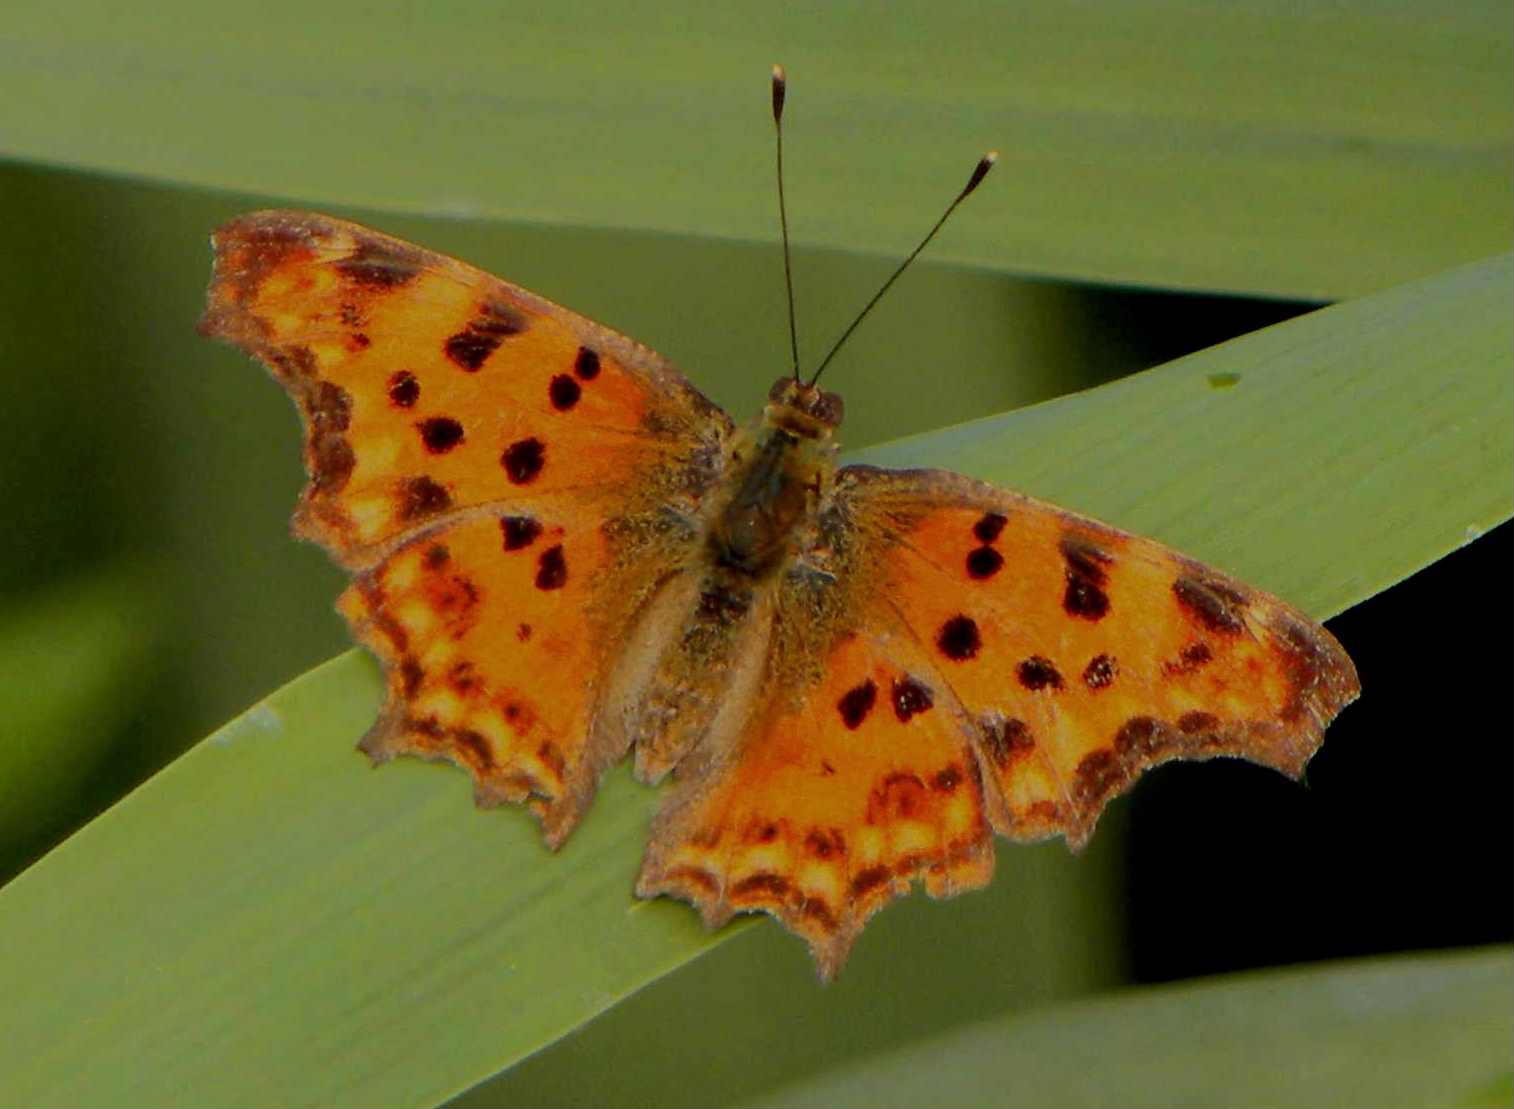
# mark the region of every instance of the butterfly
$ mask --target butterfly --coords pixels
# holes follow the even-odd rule
[[[777,378],[756,421],[739,427],[660,355],[633,340],[466,264],[343,220],[299,211],[255,211],[214,232],[214,273],[200,329],[261,359],[292,397],[302,417],[308,482],[293,518],[294,533],[321,544],[353,576],[337,607],[383,665],[388,699],[360,747],[378,763],[402,754],[453,762],[473,776],[477,804],[526,803],[556,849],[584,817],[604,771],[629,755],[642,782],[675,779],[652,826],[635,894],[684,898],[715,928],[738,912],[766,911],[807,941],[823,980],[837,974],[869,916],[920,881],[934,898],[979,888],[991,880],[994,833],[1022,842],[1060,835],[1080,849],[1105,806],[1149,767],[1168,760],[1236,756],[1297,776],[1359,684],[1351,660],[1327,631],[1286,603],[1152,542],[1029,497],[949,472],[836,465],[842,398],[793,372]],[[774,79],[774,118],[782,117],[781,72]]]

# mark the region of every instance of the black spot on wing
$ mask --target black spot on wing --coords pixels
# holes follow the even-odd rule
[[[1007,521],[1007,516],[994,512],[989,512],[979,519],[973,527],[973,533],[983,544],[990,544],[997,540]]]
[[[845,839],[840,829],[830,828],[826,829],[814,828],[805,836],[804,845],[809,853],[821,859],[843,856],[846,851]]]
[[[963,780],[963,776],[959,767],[953,765],[945,768],[938,772],[932,779],[932,785],[938,791],[948,793],[954,791]]]
[[[848,729],[855,730],[861,725],[871,711],[876,701],[877,691],[876,685],[871,679],[867,679],[846,692],[838,701],[837,707],[843,722]]]
[[[900,723],[906,723],[913,717],[929,710],[933,707],[933,696],[931,690],[917,679],[907,676],[892,683],[892,700],[895,713]]]
[[[460,331],[450,336],[444,343],[444,354],[458,367],[469,372],[477,372],[507,337],[526,331],[528,326],[525,316],[511,306],[498,301],[486,301],[480,305],[478,314]]]
[[[969,576],[976,580],[985,580],[997,574],[1004,564],[1003,556],[994,548],[984,545],[970,551],[966,559],[966,569]]]
[[[730,897],[735,898],[767,896],[781,900],[785,898],[791,886],[787,879],[779,875],[767,872],[750,875],[731,886]]]
[[[1020,663],[1017,672],[1020,683],[1028,690],[1039,690],[1047,688],[1060,690],[1063,686],[1063,680],[1055,665],[1048,659],[1042,656],[1031,656]]]
[[[505,516],[500,518],[500,523],[504,550],[508,552],[519,550],[529,546],[539,537],[542,531],[542,525],[535,518],[523,516]]]
[[[1118,673],[1118,665],[1115,659],[1107,654],[1100,654],[1091,659],[1083,671],[1083,679],[1088,688],[1095,690],[1105,688],[1112,684]]]
[[[312,472],[312,484],[317,492],[328,494],[339,492],[346,484],[356,466],[355,454],[344,436],[325,436],[313,444],[311,468]]]
[[[510,481],[515,484],[526,484],[535,479],[543,468],[545,448],[541,441],[533,437],[516,441],[508,446],[502,455],[501,462]]]
[[[353,284],[375,291],[390,291],[403,286],[415,278],[422,269],[422,255],[418,250],[396,242],[376,239],[363,238],[347,257],[335,263],[334,268]]]
[[[1209,630],[1233,635],[1241,632],[1246,627],[1241,613],[1246,603],[1246,598],[1236,590],[1217,581],[1186,576],[1175,579],[1172,589],[1179,604]]]
[[[591,381],[599,375],[600,369],[600,361],[598,353],[589,348],[581,346],[578,351],[575,361],[574,373],[583,381]]]
[[[553,590],[561,588],[567,583],[568,570],[562,546],[558,544],[544,550],[538,558],[538,566],[535,582],[537,588],[543,590]]]
[[[553,408],[558,411],[568,411],[577,404],[581,396],[582,388],[575,378],[567,374],[560,374],[553,377],[549,384],[549,399]]]
[[[1060,548],[1066,564],[1066,586],[1063,602],[1064,610],[1071,616],[1097,622],[1109,612],[1110,604],[1105,588],[1107,584],[1106,568],[1113,558],[1110,554],[1085,538],[1068,534],[1061,539]]]
[[[416,425],[426,450],[432,454],[447,453],[463,441],[464,435],[463,427],[457,420],[447,417],[434,417],[421,421]]]
[[[342,492],[357,466],[357,457],[353,452],[353,445],[341,436],[329,436],[316,443],[310,463],[310,482],[318,492]]]
[[[414,375],[407,371],[398,371],[389,378],[388,394],[392,403],[397,407],[406,408],[413,407],[419,398],[419,384]]]
[[[1157,753],[1164,743],[1164,729],[1162,723],[1153,718],[1144,716],[1134,716],[1125,721],[1117,731],[1113,741],[1114,751],[1124,759],[1131,757],[1148,757]]]
[[[966,615],[960,614],[947,620],[939,629],[936,641],[938,648],[946,657],[955,661],[964,661],[975,657],[981,647],[981,636],[976,622]]]
[[[1177,659],[1163,662],[1163,670],[1170,675],[1187,675],[1197,672],[1213,660],[1213,651],[1209,644],[1202,640],[1196,640],[1185,645],[1180,651]]]
[[[872,866],[859,871],[852,879],[850,888],[853,896],[859,898],[884,885],[889,881],[891,876],[887,866]]]

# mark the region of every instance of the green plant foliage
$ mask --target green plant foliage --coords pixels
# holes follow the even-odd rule
[[[1514,232],[1509,205],[1514,43],[1505,5],[1487,0],[1430,7],[1350,0],[1323,6],[1273,2],[1223,6],[1170,0],[1077,5],[1043,2],[985,7],[967,0],[890,6],[886,19],[868,4],[750,6],[737,0],[661,7],[655,16],[602,0],[546,5],[470,3],[424,6],[272,0],[233,18],[217,5],[167,0],[128,25],[110,0],[11,0],[0,40],[0,147],[17,157],[186,183],[419,213],[675,232],[768,241],[774,236],[764,87],[772,61],[789,65],[792,197],[800,241],[895,254],[919,232],[922,196],[948,197],[983,149],[1001,147],[1009,191],[967,209],[936,250],[939,258],[1060,277],[1323,298],[1360,294],[1503,249]]]
[[[1131,991],[968,1026],[772,1092],[760,1104],[792,1106],[1001,1105],[1124,1106],[1413,1106],[1466,1104],[1508,1087],[1510,1037],[1514,1037],[1514,955],[1507,947],[1452,954],[1408,956],[1230,976],[1171,987]]]
[[[612,774],[590,817],[557,859],[548,859],[520,812],[475,813],[463,775],[405,760],[372,773],[350,747],[374,716],[380,687],[372,664],[354,652],[304,676],[214,735],[0,892],[0,1101],[194,1103],[214,1102],[435,1103],[537,1050],[731,933],[709,938],[681,905],[633,902],[628,893],[654,794]],[[1115,522],[1181,542],[1321,614],[1366,597],[1509,513],[1511,261],[1506,256],[1294,321],[1106,388],[881,450],[874,454],[960,468],[1086,507],[1114,507]],[[903,950],[884,951],[886,915],[865,937],[846,978],[887,990]],[[908,962],[950,967],[940,931],[910,949]],[[1415,391],[1423,380],[1446,375],[1449,356],[1455,387]],[[1036,467],[1015,443],[1039,442],[1048,456]],[[1395,529],[1376,518],[1387,502],[1401,515]],[[1372,365],[1373,398],[1352,390]],[[1013,918],[994,939],[1013,950]],[[1366,445],[1383,435],[1400,448],[1374,452]],[[1456,466],[1454,484],[1425,465]],[[1006,848],[999,883],[1016,867]]]

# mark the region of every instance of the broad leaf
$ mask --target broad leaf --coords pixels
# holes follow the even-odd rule
[[[1398,957],[1238,975],[1111,995],[965,1027],[766,1094],[761,1103],[782,1106],[1009,1105],[1106,1106],[1398,1106],[1508,1104],[1483,1098],[1508,1084],[1514,1021],[1509,1002],[1514,989],[1514,953],[1505,947],[1474,952]]]
[[[775,233],[766,75],[775,60],[788,64],[790,197],[799,241],[899,255],[989,146],[1003,151],[1002,180],[964,209],[936,256],[1029,274],[1326,299],[1358,294],[1503,249],[1514,232],[1509,203],[1513,41],[1506,6],[1486,0],[1445,6],[1144,3],[983,5],[957,0],[877,11],[866,5],[770,5],[756,18],[745,3],[682,3],[655,16],[606,1],[524,6],[473,2],[431,6],[269,0],[234,21],[218,6],[167,0],[133,21],[108,0],[10,0],[0,38],[0,147],[8,156],[192,184],[411,212],[771,240]]]

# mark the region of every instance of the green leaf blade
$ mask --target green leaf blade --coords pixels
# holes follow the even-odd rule
[[[759,1103],[785,1106],[874,1105],[1245,1106],[1410,1106],[1450,1104],[1464,1094],[1496,1087],[1514,1030],[1509,1000],[1514,991],[1514,951],[1499,949],[1397,957],[1237,975],[1121,993],[962,1028],[809,1080],[772,1090]]]
[[[542,847],[530,821],[475,814],[463,779],[408,761],[376,774],[351,744],[376,714],[381,684],[371,660],[354,650],[298,679],[199,745],[3,891],[12,926],[25,921],[25,948],[6,944],[7,959],[25,958],[30,989],[9,988],[4,1024],[45,1014],[87,1014],[5,1060],[0,1100],[129,1101],[152,1103],[425,1103],[492,1073],[491,1042],[523,1055],[709,942],[693,918],[673,905],[632,903],[626,886],[652,796],[620,776],[607,783],[598,817],[555,859]],[[571,952],[575,970],[560,982],[564,954]],[[502,897],[479,893],[502,882],[510,887]],[[546,895],[559,886],[569,891],[565,904]]]
[[[772,242],[774,235],[765,80],[773,60],[788,64],[791,209],[799,242],[898,256],[986,147],[1005,153],[999,183],[969,204],[934,249],[937,258],[1027,274],[1325,299],[1359,294],[1504,249],[1514,231],[1509,199],[1513,40],[1504,5],[1483,1],[1443,10],[1354,1],[1318,6],[1020,3],[1012,15],[959,0],[878,16],[865,6],[773,7],[755,27],[739,3],[678,5],[678,15],[653,22],[606,2],[513,9],[471,2],[415,13],[346,0],[319,5],[270,1],[228,37],[219,10],[181,0],[155,7],[152,26],[123,37],[107,0],[58,6],[27,0],[11,4],[0,44],[0,145],[12,157],[328,204],[583,227],[616,227]]]

